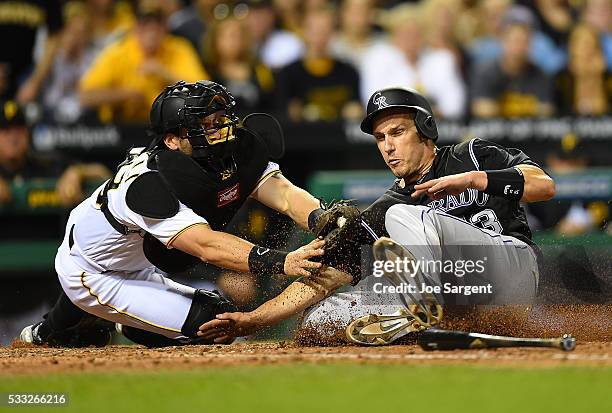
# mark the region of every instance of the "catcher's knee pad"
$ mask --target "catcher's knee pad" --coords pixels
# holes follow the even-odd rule
[[[205,323],[215,318],[215,315],[226,312],[235,312],[239,309],[228,300],[220,295],[217,291],[208,291],[201,289],[197,289],[194,295],[192,303],[186,319],[181,329],[181,333],[187,337],[196,338],[200,326]]]

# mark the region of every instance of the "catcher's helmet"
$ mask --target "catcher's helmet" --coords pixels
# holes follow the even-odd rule
[[[193,83],[179,82],[167,87],[155,100],[151,108],[150,117],[151,127],[156,137],[149,147],[161,147],[165,133],[172,133],[181,137],[181,129],[186,129],[186,137],[194,150],[192,156],[203,166],[218,172],[235,172],[235,164],[232,155],[236,138],[235,128],[239,120],[234,111],[236,101],[230,92],[222,85],[211,81],[200,81]],[[222,112],[212,127],[205,128],[202,124],[202,119],[217,112]]]
[[[384,111],[394,108],[405,108],[406,110],[414,113],[414,119],[418,132],[425,137],[430,139],[436,141],[438,137],[438,133],[432,109],[427,99],[417,92],[411,89],[395,87],[383,89],[376,91],[369,99],[367,106],[367,114],[361,124],[361,130],[366,133],[373,134],[373,122],[374,118]]]

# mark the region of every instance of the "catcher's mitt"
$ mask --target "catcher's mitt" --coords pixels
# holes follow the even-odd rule
[[[343,200],[337,201],[333,200],[329,203],[325,203],[321,200],[321,209],[319,214],[316,218],[311,231],[318,237],[323,237],[326,242],[325,247],[326,253],[335,250],[345,243],[350,240],[356,239],[359,232],[361,217],[360,219],[361,211],[348,200]]]

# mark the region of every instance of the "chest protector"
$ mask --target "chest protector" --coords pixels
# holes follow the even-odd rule
[[[165,150],[153,154],[149,161],[149,168],[157,170],[169,191],[180,201],[206,220],[212,229],[220,231],[224,229],[255,188],[268,164],[269,156],[266,145],[256,135],[241,127],[237,132],[238,136],[234,158],[237,168],[233,175],[223,179],[216,173],[210,172],[201,167],[194,159],[178,151]],[[148,260],[157,267],[169,273],[174,273],[186,270],[199,262],[199,258],[175,249],[168,249],[159,241],[147,233],[144,239],[144,252]],[[158,191],[163,188],[151,188]]]

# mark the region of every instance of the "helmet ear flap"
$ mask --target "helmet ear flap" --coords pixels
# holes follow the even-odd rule
[[[436,123],[434,117],[420,110],[416,110],[415,117],[415,122],[417,129],[422,135],[431,140],[436,141],[438,137],[438,133]]]

